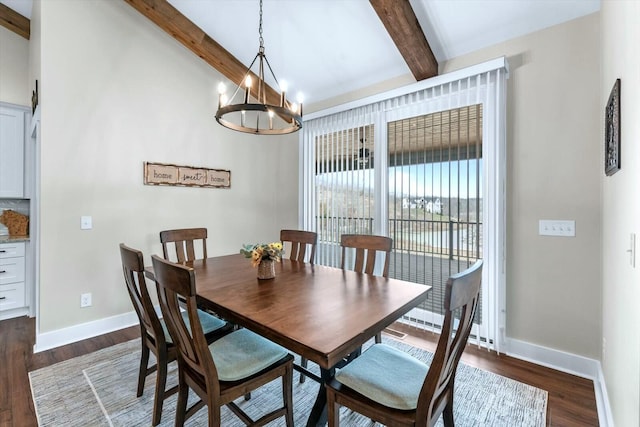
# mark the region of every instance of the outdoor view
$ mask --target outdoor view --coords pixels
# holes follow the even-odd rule
[[[388,208],[379,220],[387,222],[388,235],[395,241],[390,263],[390,276],[433,286],[433,292],[423,308],[437,313],[441,312],[444,284],[449,275],[465,269],[482,256],[482,161],[481,157],[482,113],[481,104],[387,123],[388,168],[385,173],[388,185],[384,193]],[[338,267],[340,260],[339,244],[341,235],[347,233],[372,234],[374,230],[376,184],[384,181],[376,177],[374,166],[374,130],[372,125],[357,128],[319,138],[316,142],[316,218],[318,237],[317,262]]]

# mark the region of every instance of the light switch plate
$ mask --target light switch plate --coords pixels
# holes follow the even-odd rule
[[[92,217],[90,216],[81,216],[81,229],[85,230],[90,229],[92,229]]]
[[[539,235],[548,236],[575,237],[575,220],[539,220]]]

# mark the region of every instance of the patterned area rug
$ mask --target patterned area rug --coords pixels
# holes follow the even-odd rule
[[[155,378],[155,373],[147,378],[143,397],[136,398],[137,376],[140,352],[138,339],[43,368],[29,373],[33,398],[40,426],[150,426]],[[543,390],[485,371],[460,363],[457,373],[454,404],[454,419],[458,427],[477,426],[499,426],[542,427],[546,425],[547,392]],[[281,381],[277,380],[253,392],[251,401],[238,400],[238,404],[251,416],[258,416],[281,405]],[[317,392],[317,383],[309,379],[302,384],[298,382],[299,374],[294,373],[294,421],[296,426],[304,426]],[[342,408],[341,421],[344,426],[367,426],[380,425],[349,410]],[[426,362],[431,360],[433,354],[384,337],[385,343],[392,345]],[[165,401],[161,426],[172,426],[174,422],[176,399],[175,394]],[[222,426],[236,427],[245,425],[225,407],[222,412]],[[187,426],[207,426],[207,409],[202,409],[187,422]],[[170,365],[168,385],[173,386],[177,381],[177,367],[175,362]],[[269,426],[284,426],[284,421],[280,419],[272,422]],[[194,400],[194,396],[190,396],[190,404]],[[437,426],[443,426],[441,418]]]

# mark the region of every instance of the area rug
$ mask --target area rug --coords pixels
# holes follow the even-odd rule
[[[39,426],[150,426],[153,403],[155,373],[147,378],[143,397],[136,398],[137,377],[140,353],[140,340],[133,340],[28,373]],[[511,379],[460,363],[457,371],[454,404],[454,419],[458,427],[482,426],[541,427],[546,425],[547,392]],[[253,392],[250,401],[240,399],[236,402],[251,416],[258,416],[281,405],[281,380],[276,380]],[[309,379],[301,385],[295,372],[293,391],[294,395],[294,426],[304,426],[317,393],[317,383]],[[344,426],[374,426],[371,420],[342,407],[341,422]],[[430,362],[432,353],[385,337],[384,341],[426,362]],[[176,394],[165,401],[161,426],[174,426]],[[236,427],[245,425],[225,407],[222,411],[222,426]],[[189,426],[207,426],[207,409],[202,409],[185,424]],[[174,386],[177,381],[177,366],[174,361],[169,367],[168,386]],[[272,421],[269,426],[284,426],[283,419]],[[443,426],[441,417],[438,426]],[[196,399],[190,396],[190,403]]]

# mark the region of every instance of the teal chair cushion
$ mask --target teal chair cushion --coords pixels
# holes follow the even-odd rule
[[[226,322],[213,315],[210,314],[202,310],[198,309],[198,315],[204,334],[207,334],[221,328],[226,325]],[[172,339],[169,333],[166,325],[164,319],[160,319],[161,325],[163,329],[165,335],[165,339],[167,343],[173,343]],[[190,330],[190,323],[187,311],[184,311],[181,313],[186,325]]]
[[[216,366],[220,381],[236,381],[250,376],[268,367],[284,357],[288,354],[286,349],[246,329],[240,329],[229,334],[210,344],[209,348]]]
[[[335,379],[346,386],[371,399],[385,406],[402,410],[411,410],[416,409],[419,394],[427,374],[429,366],[397,349],[384,344],[375,344],[346,366],[335,374]]]

